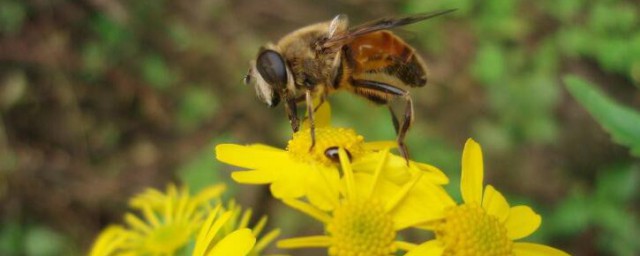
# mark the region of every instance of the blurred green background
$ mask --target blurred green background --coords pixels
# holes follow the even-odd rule
[[[98,231],[109,223],[121,222],[128,198],[148,186],[163,188],[170,180],[189,184],[194,190],[215,182],[226,181],[231,188],[227,195],[271,218],[270,226],[283,228],[283,237],[323,232],[318,224],[300,226],[295,224],[311,220],[271,199],[266,188],[236,185],[229,182],[230,167],[217,163],[212,152],[216,142],[261,143],[284,147],[291,133],[283,108],[269,109],[255,97],[254,89],[242,85],[243,76],[260,46],[298,28],[345,12],[355,24],[382,17],[458,7],[455,13],[396,30],[425,57],[430,73],[428,86],[412,91],[418,118],[407,139],[413,158],[440,166],[451,178],[450,192],[457,195],[462,144],[471,136],[484,148],[486,181],[504,192],[511,203],[528,203],[543,216],[543,225],[529,241],[546,243],[576,255],[640,255],[640,190],[640,113],[640,4],[635,0],[566,0],[562,1],[472,0],[436,1],[411,0],[389,1],[232,1],[200,0],[194,1],[0,0],[0,255],[84,255]],[[353,127],[370,141],[395,138],[386,108],[378,108],[352,95],[340,93],[331,96],[335,125]],[[298,255],[324,254],[323,250],[297,251]]]

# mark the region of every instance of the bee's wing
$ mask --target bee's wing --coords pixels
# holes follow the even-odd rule
[[[328,47],[346,43],[350,40],[357,37],[370,33],[381,30],[407,25],[455,11],[457,9],[449,9],[447,10],[442,10],[407,16],[391,18],[384,18],[359,25],[347,30],[346,26],[348,22],[345,15],[337,15],[332,21],[330,25],[330,31],[329,36],[324,45]],[[341,28],[343,29],[331,29],[332,28]]]

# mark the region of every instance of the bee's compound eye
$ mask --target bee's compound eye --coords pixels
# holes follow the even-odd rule
[[[340,162],[339,155],[339,148],[337,147],[330,147],[326,149],[324,153],[326,157],[333,161],[333,162],[338,163]],[[350,161],[352,158],[350,152],[345,150]]]
[[[256,63],[256,67],[258,71],[264,80],[272,86],[280,89],[285,88],[287,81],[287,74],[286,65],[284,60],[281,55],[277,52],[272,50],[263,50],[258,56]]]

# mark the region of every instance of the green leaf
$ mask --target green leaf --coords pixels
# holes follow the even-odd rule
[[[151,55],[144,59],[142,63],[142,71],[144,79],[153,87],[156,89],[163,90],[168,89],[177,79],[171,68],[160,55]]]
[[[209,186],[219,183],[225,183],[229,186],[225,194],[227,196],[232,196],[234,193],[234,184],[228,177],[230,176],[230,172],[224,171],[221,163],[216,160],[214,150],[215,145],[222,143],[229,143],[237,140],[232,137],[225,135],[218,135],[210,139],[211,142],[204,146],[197,154],[193,154],[191,158],[186,160],[178,169],[177,174],[179,178],[185,185],[189,186],[190,191],[199,191]]]
[[[616,164],[616,165],[609,167],[598,173],[596,183],[595,196],[597,200],[611,204],[625,204],[638,198],[640,198],[639,191],[640,193],[640,165],[632,164]]]
[[[507,57],[502,47],[498,44],[494,42],[486,42],[482,43],[476,55],[476,59],[472,66],[472,71],[475,77],[486,86],[499,86],[504,83],[508,68],[507,64]]]
[[[42,226],[37,226],[30,229],[27,234],[25,238],[25,247],[27,255],[41,256],[58,255],[63,255],[64,237],[56,231],[48,227]]]
[[[564,77],[564,81],[569,91],[588,112],[602,125],[604,129],[612,135],[613,141],[630,148],[632,154],[636,156],[640,156],[640,113],[629,108],[618,104],[606,96],[593,85],[578,77],[572,75]]]
[[[99,13],[94,16],[88,25],[99,37],[101,46],[107,48],[111,50],[115,53],[122,50],[121,48],[128,42],[131,40],[131,32],[122,24],[105,15]]]
[[[638,222],[634,215],[627,210],[617,204],[610,204],[603,203],[598,207],[594,207],[593,211],[595,215],[593,219],[603,234],[600,238],[601,246],[612,252],[614,252],[613,255],[634,255],[631,252],[637,251],[640,247],[636,241],[639,234],[638,231]]]
[[[19,255],[24,249],[24,241],[26,234],[26,230],[25,226],[21,225],[17,220],[9,218],[5,218],[0,223],[0,252],[10,255]]]
[[[214,145],[209,145],[204,148],[204,150],[190,159],[180,167],[177,173],[181,181],[190,188],[190,191],[199,191],[207,187],[217,183],[222,182],[220,169],[220,164],[215,159],[213,152]]]
[[[213,117],[218,107],[216,95],[198,86],[190,86],[181,97],[178,112],[179,113],[178,120],[181,127],[189,131],[197,127],[207,120]]]
[[[24,23],[27,17],[27,7],[20,1],[2,1],[0,4],[0,33],[17,34],[21,30]]]
[[[593,221],[594,216],[589,196],[580,191],[574,191],[567,198],[563,200],[553,212],[553,213],[546,217],[543,222],[550,233],[565,236],[576,236],[588,228]]]

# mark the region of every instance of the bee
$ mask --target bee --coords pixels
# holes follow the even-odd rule
[[[414,108],[408,89],[414,87],[423,87],[427,81],[426,64],[414,49],[388,29],[418,22],[455,11],[451,9],[395,18],[383,18],[349,28],[347,16],[342,14],[335,16],[332,20],[307,26],[294,31],[283,37],[275,44],[269,43],[260,48],[255,60],[251,61],[249,70],[244,79],[244,84],[253,84],[258,97],[270,107],[276,107],[282,100],[293,131],[299,131],[300,120],[297,113],[297,105],[305,101],[312,140],[311,149],[315,144],[315,129],[313,114],[316,108],[325,101],[328,95],[339,90],[347,91],[361,96],[378,105],[385,105],[389,108],[399,150],[408,163],[409,155],[404,139],[414,119]],[[404,108],[400,120],[390,103],[393,99],[403,101]],[[319,103],[314,107],[314,98]]]

